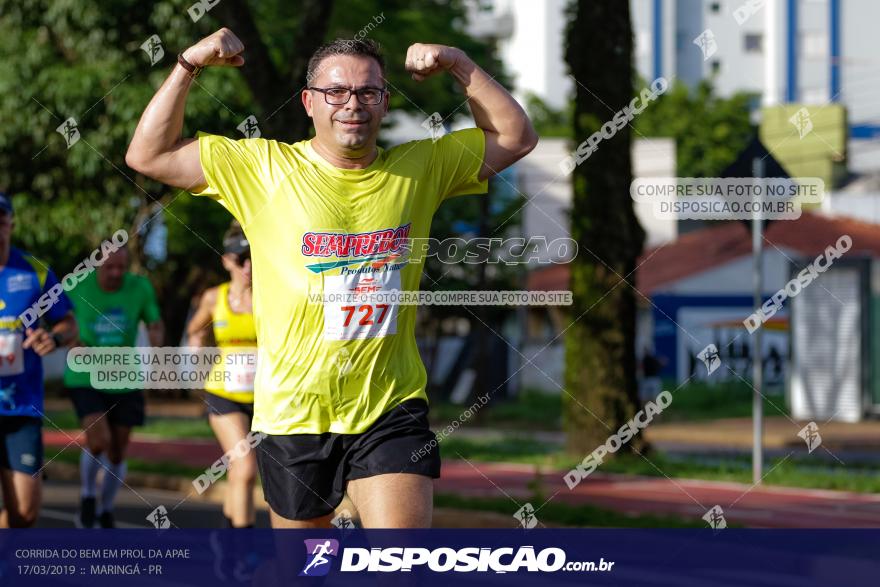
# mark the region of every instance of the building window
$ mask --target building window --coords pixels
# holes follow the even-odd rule
[[[720,61],[714,59],[711,63],[710,68],[711,66],[711,71],[713,74],[717,74],[720,72],[721,66]]]
[[[763,53],[763,34],[757,33],[748,33],[744,35],[744,51],[747,53]]]
[[[710,5],[710,11],[714,14],[716,14],[720,13],[721,9],[720,2],[711,2]]]

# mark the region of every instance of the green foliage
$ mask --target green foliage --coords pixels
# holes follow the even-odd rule
[[[158,204],[191,200],[191,196],[141,177],[125,166],[124,155],[131,135],[146,104],[167,74],[176,54],[203,34],[186,13],[188,0],[157,2],[117,0],[111,4],[92,0],[59,0],[39,2],[0,1],[0,46],[4,55],[15,56],[0,63],[0,118],[5,121],[0,133],[0,183],[15,195],[16,213],[15,243],[48,261],[61,276],[118,228],[128,229],[136,267],[142,263],[140,237],[152,227]],[[200,89],[192,92],[187,109],[185,135],[198,129],[218,131],[235,127],[249,109],[247,87],[233,70],[219,70],[199,79]],[[228,222],[228,214],[207,215],[214,220],[197,234],[184,228],[171,210],[164,216],[171,234],[184,234],[179,244],[190,260],[220,269],[214,254],[199,239],[214,240]],[[154,34],[159,34],[165,54],[154,67],[140,45]],[[68,148],[56,128],[69,117],[75,118],[81,139]],[[160,280],[153,280],[160,293],[170,288]],[[171,295],[171,305],[182,299]]]
[[[710,82],[704,80],[691,90],[679,80],[669,90],[642,112],[634,121],[636,131],[647,137],[670,137],[675,139],[677,152],[677,174],[682,177],[709,177],[716,176],[735,160],[740,151],[745,147],[755,131],[750,121],[749,111],[755,96],[741,91],[728,98],[722,98],[716,95]]]

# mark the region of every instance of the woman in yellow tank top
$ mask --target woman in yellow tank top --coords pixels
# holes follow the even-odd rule
[[[223,510],[229,527],[238,528],[252,527],[255,519],[253,493],[257,470],[256,454],[250,448],[248,436],[253,415],[253,381],[256,370],[256,349],[257,343],[252,308],[250,247],[238,223],[234,221],[224,237],[223,267],[230,273],[230,281],[205,291],[187,328],[188,342],[190,346],[208,346],[213,335],[214,344],[221,349],[221,358],[206,386],[206,399],[209,422],[225,454],[230,456],[227,474],[228,485]]]

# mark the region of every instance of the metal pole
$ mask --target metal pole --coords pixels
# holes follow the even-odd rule
[[[752,344],[753,370],[753,452],[752,456],[753,484],[759,484],[762,478],[763,464],[763,404],[761,392],[763,373],[762,328],[758,328],[753,334]],[[753,210],[752,225],[752,244],[754,268],[753,278],[754,286],[754,308],[760,308],[762,304],[762,270],[763,248],[762,221],[760,209],[763,198],[763,193],[753,200],[757,205],[757,209]],[[753,176],[756,180],[755,184],[763,186],[760,179],[764,177],[765,172],[764,161],[760,158],[754,158],[752,168]]]
[[[468,401],[481,395],[492,391],[490,387],[492,363],[489,358],[490,354],[489,347],[489,314],[484,306],[478,306],[476,310],[477,322],[472,322],[476,329],[476,352],[475,361],[476,377]],[[490,198],[483,198],[480,204],[478,236],[485,237],[489,235]],[[478,290],[484,292],[487,288],[486,263],[479,263],[478,268]],[[478,409],[477,422],[484,423],[485,414],[480,414]],[[490,402],[495,398],[489,397]]]

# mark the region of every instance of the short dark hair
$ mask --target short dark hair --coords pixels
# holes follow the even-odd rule
[[[373,59],[379,64],[381,74],[384,79],[385,71],[385,62],[379,44],[371,39],[337,39],[318,48],[309,60],[307,70],[307,84],[311,84],[320,72],[320,64],[326,58],[338,55],[351,55],[368,57]]]

